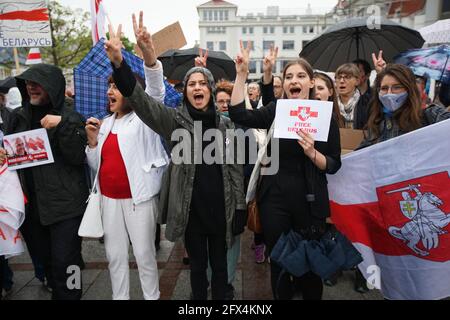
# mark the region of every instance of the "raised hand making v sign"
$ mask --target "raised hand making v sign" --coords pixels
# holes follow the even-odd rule
[[[270,84],[272,81],[272,74],[273,66],[275,65],[278,54],[278,52],[279,48],[272,45],[270,48],[269,52],[265,58],[264,57],[263,65],[264,79],[263,77],[264,84]]]
[[[110,39],[106,41],[105,42],[105,49],[109,59],[114,65],[117,68],[119,68],[123,60],[122,52],[121,51],[122,47],[121,36],[122,31],[122,27],[121,23],[118,27],[117,32],[115,32],[113,27],[110,23],[108,27],[109,29],[109,35]]]
[[[139,18],[139,26],[137,23],[135,14],[132,15],[132,19],[134,32],[136,39],[138,47],[141,49],[145,63],[146,67],[150,68],[155,67],[157,60],[154,45],[151,34],[143,24],[143,13],[144,12],[140,11]]]
[[[248,76],[249,68],[249,63],[251,47],[251,43],[249,40],[245,49],[242,39],[240,42],[240,52],[236,58],[235,62],[237,74],[233,91],[231,101],[231,105],[233,106],[237,105],[243,101],[245,97],[245,84]]]
[[[379,73],[383,71],[386,67],[386,62],[383,58],[383,52],[381,49],[377,57],[375,53],[372,53],[372,58],[375,69],[377,73]]]
[[[205,53],[203,53],[203,51],[200,47],[199,49],[199,57],[196,57],[195,60],[195,65],[196,67],[200,67],[207,68],[207,61],[209,52],[207,48],[205,51]]]

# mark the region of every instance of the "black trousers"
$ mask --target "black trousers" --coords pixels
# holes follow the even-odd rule
[[[314,224],[321,224],[325,225],[325,219],[316,221],[312,221],[307,210],[306,193],[300,182],[302,178],[292,173],[287,173],[279,172],[276,176],[264,176],[261,184],[258,197],[258,203],[265,244],[269,253],[269,255],[282,234],[287,233],[291,230],[299,231],[307,228]],[[287,300],[292,299],[294,292],[294,286],[301,289],[304,300],[321,300],[323,291],[322,279],[313,273],[309,273],[299,278],[295,278],[287,273],[282,274],[282,269],[275,261],[271,261],[271,282],[274,299],[283,300]]]
[[[78,235],[78,230],[81,222],[82,216],[77,217],[56,223],[49,226],[43,226],[35,216],[32,215],[26,218],[21,228],[21,231],[31,255],[35,256],[43,264],[48,283],[53,290],[52,295],[52,300],[80,300],[82,295],[81,278],[81,272],[79,272],[80,277],[79,282],[80,286],[75,288],[69,287],[67,283],[76,283],[72,281],[75,274],[69,267],[80,267],[81,257],[81,239]]]
[[[225,235],[208,235],[192,232],[186,232],[185,237],[185,245],[190,261],[190,276],[192,292],[194,300],[207,300],[207,296],[208,282],[207,277],[208,257],[212,269],[211,286],[213,300],[225,300],[228,282],[227,265],[227,249]]]

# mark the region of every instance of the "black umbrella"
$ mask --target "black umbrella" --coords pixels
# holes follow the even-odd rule
[[[183,81],[188,70],[195,66],[195,58],[199,56],[199,48],[190,48],[192,49],[180,50],[169,50],[157,58],[162,62],[164,70],[164,75],[170,80],[174,80]],[[235,80],[236,74],[235,63],[229,56],[222,52],[214,51],[209,51],[207,62],[207,67],[213,75],[216,81],[222,79],[231,80],[229,81]]]
[[[371,54],[383,49],[383,57],[388,62],[393,61],[393,58],[401,52],[414,48],[420,48],[424,45],[424,40],[418,31],[410,29],[392,21],[380,17],[380,25],[369,25],[373,19],[368,17],[361,17],[348,19],[338,23],[326,29],[323,34],[310,41],[301,51],[300,56],[308,60],[314,68],[330,72],[334,72],[342,64],[354,61],[356,59],[364,59],[371,63],[372,59]]]
[[[10,88],[11,89],[12,87],[16,87],[16,81],[14,77],[8,77],[3,80],[0,81],[0,93],[7,94]]]

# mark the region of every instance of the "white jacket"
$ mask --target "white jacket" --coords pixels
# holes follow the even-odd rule
[[[143,123],[135,113],[131,112],[122,118],[122,123],[117,132],[119,148],[125,165],[129,181],[133,202],[136,205],[149,200],[159,194],[161,187],[162,174],[169,163],[169,159],[165,150],[162,144],[160,136]],[[92,149],[87,145],[86,152],[88,164],[93,171],[98,175],[102,149],[105,141],[112,129],[116,118],[116,114],[104,119],[99,132],[97,148]],[[165,95],[165,89],[163,81],[163,73],[161,64],[158,60],[157,66],[153,69],[144,67],[146,78],[146,92],[157,100],[163,102]],[[101,192],[97,178],[96,186],[98,191]]]

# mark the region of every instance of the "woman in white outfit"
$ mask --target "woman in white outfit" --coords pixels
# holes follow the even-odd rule
[[[105,234],[104,238],[114,300],[129,300],[129,245],[131,241],[138,268],[144,300],[158,300],[160,295],[155,245],[155,234],[158,212],[158,195],[160,191],[162,175],[169,161],[159,136],[139,119],[117,89],[111,77],[108,93],[111,115],[102,122],[94,118],[88,119],[86,127],[89,145],[86,149],[88,164],[98,175],[96,186],[102,197],[102,221]],[[165,94],[162,66],[154,54],[145,58],[144,66],[146,77],[146,92],[154,98],[162,102]]]

